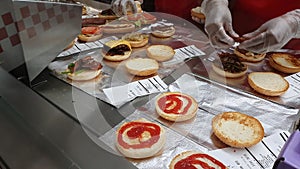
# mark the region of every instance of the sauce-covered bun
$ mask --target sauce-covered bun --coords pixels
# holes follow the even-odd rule
[[[197,169],[197,168],[201,169],[205,168],[206,169],[227,169],[227,168],[224,164],[213,157],[207,154],[206,154],[199,152],[191,151],[187,151],[179,154],[173,158],[169,166],[169,169]]]
[[[225,112],[217,115],[213,118],[212,123],[212,128],[214,133],[221,141],[230,146],[240,148],[249,147],[254,145],[261,141],[264,136],[264,130],[260,122],[255,118],[239,112]]]
[[[181,93],[177,92],[167,92],[158,96],[155,103],[155,107],[157,112],[161,117],[170,121],[174,121],[178,122],[188,120],[194,117],[195,116],[198,109],[198,105],[194,98],[186,94]]]
[[[148,121],[145,119],[140,119],[135,121],[127,122],[121,125],[117,132],[117,136],[116,145],[119,151],[126,157],[132,158],[139,159],[155,156],[163,147],[165,143],[166,138],[164,129],[159,125],[155,123]]]

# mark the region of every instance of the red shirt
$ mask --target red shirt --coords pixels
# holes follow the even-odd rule
[[[191,12],[190,14],[191,9],[196,7],[200,5],[199,2],[200,4],[199,0],[155,0],[155,10],[156,12],[160,12],[172,14],[183,18],[190,21],[192,20],[191,17]]]
[[[259,28],[262,24],[271,19],[282,15],[286,13],[295,9],[300,9],[300,0],[232,0],[230,2],[231,12],[232,10],[233,26],[234,30],[240,35],[251,32]],[[284,47],[287,48],[300,50],[300,40],[292,40]]]

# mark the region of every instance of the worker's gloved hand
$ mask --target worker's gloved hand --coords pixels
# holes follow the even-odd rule
[[[119,16],[127,15],[127,11],[130,10],[133,12],[131,13],[135,13],[137,12],[137,8],[135,4],[134,0],[113,0],[112,3],[112,9],[118,17]]]
[[[250,39],[243,42],[239,45],[239,47],[252,52],[259,53],[265,53],[271,51],[277,50],[281,48],[289,41],[293,38],[299,38],[300,36],[300,9],[299,9],[292,11],[285,14],[276,18],[270,20],[265,23],[259,28],[256,31],[243,35],[246,39]]]
[[[232,19],[231,14],[228,7],[228,0],[204,0],[201,6],[202,6],[203,10],[202,12],[204,13],[206,18],[205,23],[205,29],[210,39],[212,46],[216,48],[228,48],[234,45],[235,42],[232,37],[239,37],[239,35],[235,33],[232,27]]]

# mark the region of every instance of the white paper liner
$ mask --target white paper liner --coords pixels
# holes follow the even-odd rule
[[[192,141],[172,130],[162,125],[161,126],[165,129],[166,133],[166,144],[164,145],[162,153],[156,156],[145,159],[136,160],[134,159],[127,159],[131,162],[138,168],[141,169],[149,169],[168,168],[171,161],[176,155],[182,152],[190,150],[202,152],[207,152],[207,149],[204,148]],[[118,154],[121,155],[118,151],[115,146],[116,140],[116,131],[124,122],[129,121],[138,120],[136,119],[144,118],[150,121],[154,121],[152,120],[144,114],[140,114],[139,112],[134,112],[133,114],[129,116],[123,121],[115,127],[100,137],[98,138],[105,143],[111,148]],[[156,123],[158,123],[159,124],[160,123],[156,121]]]

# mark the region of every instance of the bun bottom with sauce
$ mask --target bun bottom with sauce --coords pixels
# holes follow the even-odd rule
[[[198,109],[198,105],[195,99],[189,95],[177,92],[168,92],[161,94],[156,100],[155,104],[156,112],[163,118],[170,121],[179,122],[188,120],[193,118],[196,114]],[[171,104],[173,105],[168,105],[171,100],[167,100],[166,98],[167,98],[171,95],[180,95],[175,97],[179,98],[181,101],[182,105],[180,108],[181,110],[185,109],[186,111],[185,113],[177,114],[170,113],[166,112],[162,109],[162,107],[166,109],[172,108],[172,106],[176,107],[178,103],[175,102]],[[161,104],[165,104],[164,105],[160,105],[160,99],[164,100],[165,102]],[[188,98],[190,101],[190,105],[188,105],[187,101],[184,97]],[[183,96],[183,98],[184,99],[180,99],[181,97],[179,96]],[[166,107],[169,106],[171,107]]]
[[[201,166],[202,163],[206,168],[213,168],[224,169],[228,169],[225,165],[216,159],[211,156],[210,155],[199,152],[191,151],[185,151],[175,156],[172,160],[169,166],[169,169],[182,168],[188,167],[192,168],[197,168],[197,166]]]
[[[116,144],[117,149],[126,157],[132,158],[135,159],[141,159],[151,157],[156,155],[162,150],[164,146],[166,141],[165,130],[157,124],[156,124],[160,129],[159,137],[157,141],[152,145],[147,146],[149,147],[128,148],[126,148],[119,143],[118,138],[117,139]],[[150,139],[151,135],[146,131],[147,132],[139,133],[140,135],[141,133],[141,137],[133,139],[129,138],[124,139],[128,144],[133,145],[140,144],[137,142],[144,142],[148,139]],[[145,119],[139,119],[133,122],[151,123],[153,122],[148,121]],[[131,122],[125,123],[118,129],[117,133],[117,136],[118,137],[123,126],[124,126]],[[126,135],[124,131],[123,137],[127,137],[124,135]],[[127,133],[130,132],[128,128]],[[136,140],[134,139],[138,139],[138,141]]]

